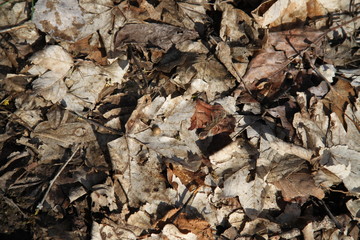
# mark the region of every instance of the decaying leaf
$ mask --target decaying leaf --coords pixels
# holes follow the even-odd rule
[[[231,133],[234,129],[235,125],[235,120],[232,116],[228,116],[224,108],[220,105],[210,105],[200,100],[197,100],[194,114],[191,118],[191,125],[189,130],[198,129],[202,130],[199,135],[199,139],[203,139],[207,137],[209,133],[215,135],[220,133],[225,132]]]
[[[132,43],[141,44],[148,47],[154,46],[159,47],[166,51],[170,49],[172,45],[183,42],[183,41],[197,38],[198,34],[194,31],[189,30],[184,28],[176,27],[166,24],[148,23],[144,24],[142,23],[140,24],[129,24],[120,29],[116,36],[115,46],[119,46]]]
[[[0,187],[0,231],[5,238],[14,238],[13,231],[26,233],[25,238],[44,239],[204,239],[323,239],[358,238],[359,203],[360,103],[358,84],[360,74],[357,68],[359,53],[358,30],[360,26],[357,6],[359,1],[318,0],[218,1],[192,0],[138,0],[124,1],[102,0],[38,0],[32,10],[30,3],[7,1],[0,4]],[[40,201],[46,203],[35,219],[29,214]],[[343,214],[345,201],[353,219]],[[324,203],[333,214],[323,211],[317,203]],[[64,162],[74,148],[77,156]],[[332,201],[338,194],[344,201]]]
[[[163,227],[167,229],[164,234],[167,236],[169,235],[176,238],[180,237],[184,237],[184,239],[213,239],[213,234],[208,222],[200,219],[191,219],[187,214],[180,211],[182,209],[173,209],[166,213],[166,214],[161,220],[157,222],[157,227],[167,224]],[[188,232],[193,234],[188,234],[184,235],[179,232]],[[170,225],[172,230],[170,232]]]
[[[292,29],[292,30],[280,32],[272,32],[268,34],[267,44],[265,44],[265,48],[258,52],[248,65],[248,70],[244,76],[243,80],[248,89],[259,99],[261,100],[265,97],[270,98],[276,96],[283,91],[285,91],[291,87],[285,80],[287,72],[292,75],[296,76],[297,75],[296,71],[288,69],[291,61],[288,61],[290,58],[302,53],[309,45],[317,40],[322,35],[322,31],[316,31],[309,29]]]
[[[107,0],[101,1],[101,3],[94,1],[83,0],[78,2],[68,2],[64,0],[59,1],[47,0],[41,0],[36,3],[32,20],[40,30],[49,34],[53,37],[61,40],[70,41],[75,41],[84,38],[111,23],[112,15],[112,9],[114,5],[113,1]]]
[[[278,187],[281,191],[283,197],[285,201],[289,201],[296,200],[302,203],[306,202],[309,196],[314,196],[320,199],[324,198],[325,194],[320,188],[316,186],[312,177],[309,173],[303,172],[294,172],[273,184]]]
[[[294,24],[305,21],[307,17],[311,18],[313,17],[322,16],[327,14],[327,8],[332,5],[334,1],[325,1],[315,0],[311,1],[305,0],[281,0],[277,1],[266,1],[262,3],[259,7],[255,9],[252,13],[256,21],[263,27],[269,26],[270,28],[277,27],[288,24]],[[323,21],[322,25],[326,24]]]

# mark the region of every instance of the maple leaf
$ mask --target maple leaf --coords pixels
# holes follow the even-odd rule
[[[226,132],[230,133],[234,131],[235,123],[235,118],[231,116],[228,116],[226,112],[223,107],[219,104],[213,105],[208,104],[200,100],[196,100],[195,112],[191,118],[191,125],[189,130],[197,129],[201,129],[199,136],[200,139],[205,139],[210,132],[213,135],[220,134],[218,133]]]

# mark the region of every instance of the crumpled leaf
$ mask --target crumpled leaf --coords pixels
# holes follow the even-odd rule
[[[98,223],[95,221],[92,222],[91,235],[91,240],[103,240],[102,236],[106,236],[106,239],[113,240],[117,240],[120,238],[131,240],[136,240],[137,236],[135,235],[134,231],[137,228],[127,225],[121,221],[116,223],[111,219],[105,218],[100,222],[102,223]],[[120,215],[117,219],[121,219]]]
[[[303,146],[306,148],[312,149],[329,147],[339,145],[347,145],[351,149],[359,151],[359,145],[355,143],[360,140],[360,134],[356,124],[358,117],[360,108],[358,99],[353,108],[349,103],[345,111],[346,116],[344,119],[346,123],[347,129],[346,129],[335,112],[331,113],[328,117],[324,111],[324,101],[327,102],[326,100],[318,101],[314,97],[310,99],[310,106],[307,107],[307,102],[304,94],[298,93],[298,101],[302,107],[302,111],[294,115],[293,125],[302,141]]]
[[[163,235],[170,239],[176,239],[193,240],[197,240],[198,238],[194,233],[190,232],[186,233],[186,234],[181,232],[175,225],[171,224],[166,224],[163,229],[162,232]]]
[[[243,44],[247,44],[252,39],[256,36],[256,32],[253,28],[252,20],[245,12],[240,9],[235,8],[232,4],[228,4],[227,2],[219,2],[216,7],[219,7],[223,11],[222,16],[220,30],[220,36],[223,41],[239,42]]]
[[[285,90],[290,87],[286,81],[284,81],[286,77],[286,71],[296,76],[296,71],[288,69],[288,59],[295,56],[297,54],[308,47],[310,43],[316,41],[322,33],[321,31],[316,31],[309,29],[291,29],[293,30],[278,32],[271,32],[268,37],[267,42],[263,50],[260,51],[251,61],[248,66],[248,70],[244,76],[243,80],[249,90],[253,92],[253,94],[260,98],[276,96],[277,93]]]
[[[117,210],[116,200],[114,192],[114,190],[112,181],[109,177],[104,184],[98,184],[93,186],[92,189],[91,197],[92,203],[92,211],[95,212],[100,212],[101,209],[106,207],[107,208],[111,211]]]
[[[169,203],[173,203],[174,201],[175,191],[171,189],[167,189],[165,179],[161,172],[161,168],[156,152],[149,152],[145,149],[142,149],[142,147],[137,140],[130,138],[122,137],[108,143],[113,169],[118,175],[117,176],[126,195],[130,207],[139,207],[140,203],[148,202],[161,201]]]
[[[230,48],[230,46],[224,42],[221,42],[217,44],[216,50],[216,54],[219,59],[224,65],[229,72],[236,78],[238,82],[241,82],[240,76],[241,77],[245,74],[249,62],[248,57],[250,57],[252,54],[247,48],[243,47],[234,47]]]
[[[191,117],[191,125],[189,130],[198,129],[202,130],[198,138],[203,139],[207,137],[209,133],[215,135],[224,132],[228,132],[230,133],[234,131],[235,124],[235,120],[232,116],[228,116],[224,108],[220,105],[210,105],[200,100],[196,100],[195,114]]]
[[[103,88],[107,85],[121,84],[123,81],[123,77],[126,72],[129,65],[127,61],[115,61],[110,65],[103,67],[98,66],[90,61],[84,61],[77,65],[72,72],[68,72],[73,65],[72,58],[64,49],[56,45],[46,47],[43,51],[38,52],[30,59],[34,65],[27,72],[36,75],[41,75],[33,83],[33,87],[36,92],[47,100],[57,103],[62,100],[62,104],[68,109],[78,112],[82,112],[86,108],[93,109]],[[68,77],[64,79],[66,74]]]
[[[321,4],[316,0],[307,1],[309,0],[280,0],[276,1],[270,0],[271,1],[266,1],[259,5],[252,13],[255,19],[261,27],[265,27],[269,25],[270,28],[277,27],[288,24],[294,24],[300,21],[304,22],[308,16],[310,19],[311,17],[322,16],[328,14],[325,8],[326,4]],[[325,3],[324,1],[321,3]]]
[[[334,174],[338,177],[343,180],[343,182],[347,189],[351,192],[360,193],[360,180],[358,176],[360,171],[360,168],[358,162],[360,158],[360,152],[349,149],[348,146],[335,146],[324,150],[320,163],[322,166]]]
[[[197,139],[195,132],[188,131],[190,124],[190,118],[193,112],[194,104],[191,100],[180,96],[175,98],[167,97],[168,98],[160,97],[156,98],[153,102],[147,102],[142,106],[140,102],[148,98],[145,96],[139,101],[139,105],[130,118],[126,125],[127,130],[130,136],[147,145],[147,147],[157,152],[163,156],[185,165],[190,164],[198,164],[200,159],[199,157],[201,152],[199,148],[195,143]],[[154,132],[154,128],[159,128],[158,132]]]
[[[211,229],[208,222],[204,220],[200,219],[194,219],[185,212],[180,212],[180,209],[175,208],[168,211],[164,217],[158,221],[156,225],[160,226],[166,223],[162,232],[167,236],[170,235],[171,238],[176,239],[211,239],[214,237]],[[181,232],[190,232],[187,234],[181,234]]]
[[[2,27],[6,26],[10,26],[18,24],[28,18],[27,13],[27,11],[26,2],[18,2],[12,3],[8,2],[4,2],[1,4],[0,13],[0,26]]]

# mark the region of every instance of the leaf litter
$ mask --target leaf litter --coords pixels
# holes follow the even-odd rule
[[[5,2],[0,5],[0,85],[1,109],[0,158],[1,238],[14,239],[23,233],[22,239],[298,239],[358,239],[359,203],[360,118],[359,91],[359,20],[357,2],[312,0],[302,1],[284,0],[257,2],[213,1],[81,1],[75,2],[43,0],[30,7],[29,1]]]

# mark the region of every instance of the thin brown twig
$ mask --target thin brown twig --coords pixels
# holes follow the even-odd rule
[[[39,204],[38,204],[36,208],[35,215],[37,215],[39,211],[41,211],[43,207],[43,205],[53,185],[59,176],[65,168],[74,157],[76,153],[77,153],[80,148],[80,144],[78,144],[78,145],[71,156],[69,158],[63,165],[59,170],[52,180],[51,180],[47,189],[42,199]]]

